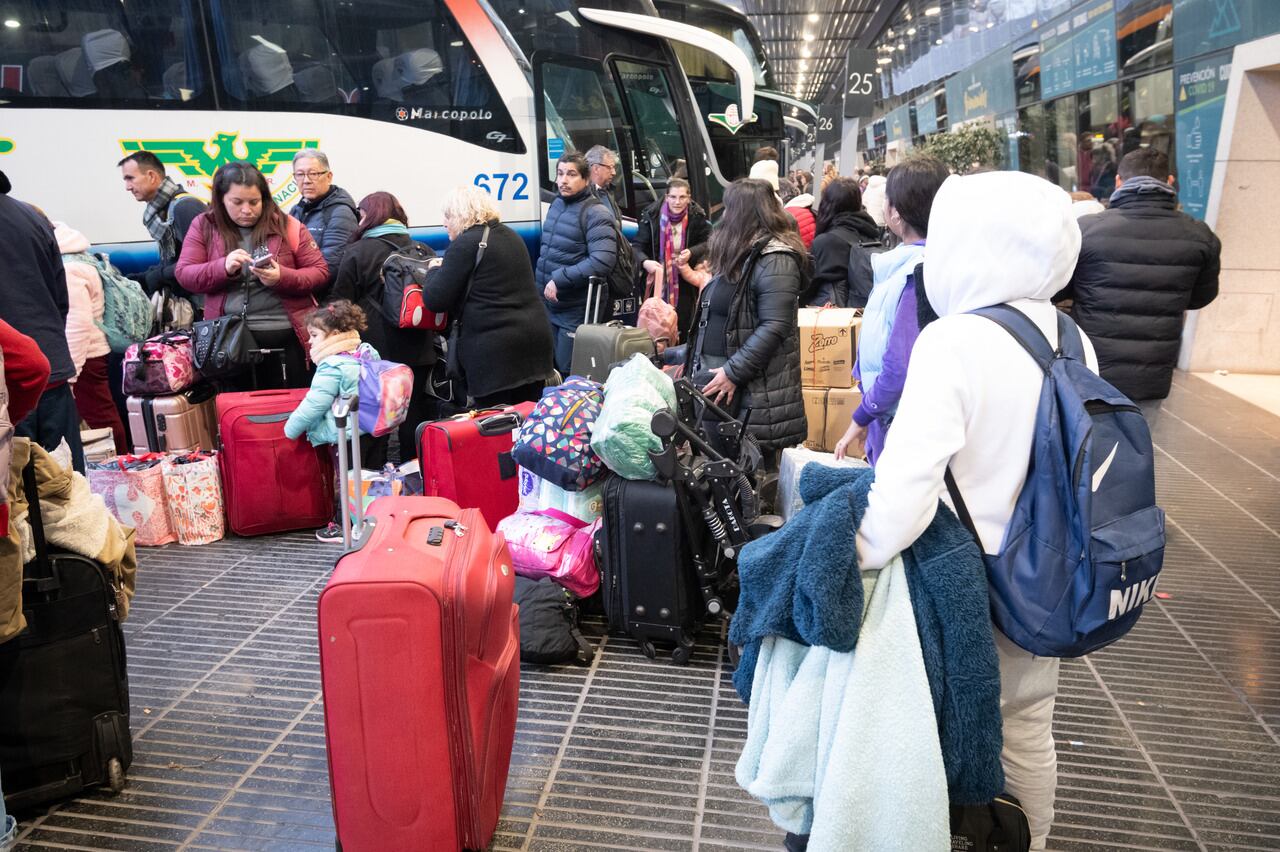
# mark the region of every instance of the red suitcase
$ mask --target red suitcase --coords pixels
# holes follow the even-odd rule
[[[321,527],[333,520],[335,479],[329,448],[312,446],[306,438],[296,441],[284,437],[284,423],[306,394],[306,389],[221,393],[217,398],[217,416],[221,448],[219,459],[228,521],[235,534],[246,536]]]
[[[514,435],[525,418],[532,414],[535,403],[527,402],[511,407],[471,412],[452,419],[424,423],[418,429],[418,440],[425,495],[444,497],[463,507],[480,509],[491,528],[518,510],[518,488],[517,467],[511,457]]]
[[[519,631],[517,609],[512,602],[514,576],[504,539],[490,531],[480,512],[437,497],[383,497],[373,503],[358,546],[341,557],[319,600],[318,628],[331,787],[338,846],[343,852],[484,849],[494,833],[503,799],[515,733],[519,687]]]

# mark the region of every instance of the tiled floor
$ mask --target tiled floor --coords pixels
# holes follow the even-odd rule
[[[1087,659],[1064,664],[1056,724],[1061,770],[1059,810],[1051,850],[1280,850],[1280,420],[1198,379],[1181,374],[1155,425],[1160,498],[1170,518],[1163,592],[1128,639]],[[88,796],[23,822],[19,849],[153,850],[190,849],[283,850],[332,847],[313,612],[334,551],[301,534],[266,540],[233,540],[198,549],[145,550],[134,612],[128,624],[136,758],[125,792],[116,797]],[[591,668],[525,668],[516,749],[505,809],[493,847],[500,850],[780,849],[780,835],[757,805],[734,785],[732,770],[745,730],[745,711],[731,689],[717,636],[707,633],[688,669],[646,660],[628,639],[604,638]]]

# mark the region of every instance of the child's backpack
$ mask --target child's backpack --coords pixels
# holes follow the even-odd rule
[[[95,322],[103,332],[113,353],[123,353],[133,343],[145,340],[150,334],[154,318],[154,308],[141,285],[125,276],[104,257],[87,254],[67,256],[94,266],[98,273],[102,284],[104,296],[104,312],[102,320]]]
[[[399,426],[406,418],[413,388],[413,373],[410,367],[396,362],[353,355],[360,368],[358,386],[358,411],[357,424],[361,433],[377,436],[386,435]]]
[[[430,249],[417,242],[412,242],[406,249],[389,240],[382,240],[392,247],[392,251],[384,261],[381,270],[382,291],[379,309],[387,320],[398,327],[443,332],[448,326],[448,313],[429,312],[424,306],[423,290],[430,271],[428,262],[435,256]]]
[[[599,384],[581,376],[572,376],[561,385],[545,389],[541,398],[516,435],[511,458],[522,467],[566,490],[578,491],[590,485],[606,473],[605,466],[591,447],[591,428],[600,412],[603,401],[603,392]]]
[[[1155,503],[1153,448],[1146,419],[1136,405],[1087,367],[1079,328],[1064,314],[1058,313],[1059,349],[1055,352],[1037,326],[1021,312],[1005,304],[972,311],[1001,325],[1034,358],[1044,374],[1027,477],[997,556],[985,555],[994,623],[1010,639],[1033,655],[1074,658],[1104,647],[1127,633],[1155,592],[1165,547],[1164,513]],[[977,539],[976,530],[949,469],[945,479],[959,518]]]

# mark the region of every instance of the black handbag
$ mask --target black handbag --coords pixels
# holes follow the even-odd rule
[[[956,852],[1026,852],[1030,849],[1031,837],[1027,817],[1017,799],[1007,794],[1001,794],[987,804],[966,806],[952,805],[950,811],[952,843],[950,848]]]
[[[249,299],[249,290],[247,280],[244,287],[244,301],[240,314],[226,315],[193,323],[193,363],[196,370],[206,379],[224,378],[241,373],[254,363],[258,347],[247,322],[247,310]]]

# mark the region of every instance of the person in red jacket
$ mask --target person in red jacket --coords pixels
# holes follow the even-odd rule
[[[0,382],[0,538],[8,534],[9,511],[7,502],[9,466],[8,448],[13,424],[19,423],[34,411],[50,377],[50,363],[34,340],[0,319],[0,360],[3,364],[3,378]],[[5,830],[0,824],[0,835]]]
[[[234,162],[222,165],[214,175],[210,210],[196,217],[189,228],[175,272],[178,281],[187,291],[206,294],[204,313],[206,319],[244,312],[257,349],[275,351],[283,361],[283,373],[272,359],[258,365],[230,382],[235,390],[298,388],[309,385],[306,357],[308,343],[302,317],[317,304],[313,294],[328,283],[328,265],[308,230],[276,205],[264,175],[250,163]]]

